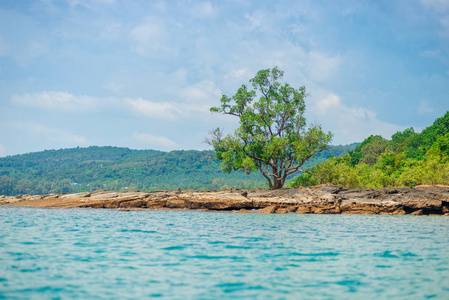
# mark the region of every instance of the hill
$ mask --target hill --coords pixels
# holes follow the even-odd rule
[[[311,170],[315,175],[303,175],[292,182],[290,186],[311,185],[319,183],[330,183],[340,185],[349,188],[375,188],[401,186],[412,186],[426,184],[442,184],[449,185],[449,110],[445,115],[435,120],[435,122],[420,133],[416,133],[412,127],[396,133],[388,140],[380,136],[371,136],[366,139],[352,151],[345,155],[337,158],[331,158],[316,166]]]
[[[71,193],[89,191],[100,189],[111,190],[152,190],[178,188],[185,189],[224,189],[228,187],[239,188],[247,188],[266,187],[266,180],[258,173],[247,175],[243,172],[237,171],[228,174],[221,171],[220,163],[213,159],[214,152],[210,151],[185,150],[166,152],[151,150],[133,150],[126,148],[93,146],[86,148],[79,148],[52,150],[11,156],[0,158],[0,195],[64,193]],[[330,146],[329,149],[319,154],[305,164],[303,168],[311,168],[316,164],[332,156],[341,156],[354,149],[357,144],[345,146]]]

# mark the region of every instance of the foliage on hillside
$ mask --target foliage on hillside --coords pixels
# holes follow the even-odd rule
[[[425,129],[420,133],[416,133],[412,127],[393,135],[390,141],[379,136],[371,136],[366,139],[352,151],[346,155],[336,158],[331,158],[316,166],[311,171],[316,175],[304,174],[291,182],[290,186],[304,186],[322,183],[331,183],[350,188],[373,188],[399,186],[413,186],[423,184],[444,184],[449,185],[449,111],[444,116],[438,119],[430,126]]]
[[[255,173],[248,176],[243,172],[236,172],[229,174],[223,173],[219,162],[213,159],[214,153],[210,151],[180,151],[164,152],[152,150],[131,150],[127,148],[107,147],[90,147],[43,151],[0,158],[0,195],[39,194],[91,191],[99,189],[114,190],[149,190],[179,188],[184,189],[224,189],[228,187],[237,188],[247,188],[266,187],[266,180],[259,174]],[[344,146],[331,147],[328,151],[319,154],[325,157],[340,155]],[[320,161],[319,157],[314,161]]]

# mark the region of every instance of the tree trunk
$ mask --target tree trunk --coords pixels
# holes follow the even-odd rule
[[[283,179],[276,176],[272,176],[273,180],[272,189],[274,190],[282,188],[284,183],[284,180],[281,180]]]

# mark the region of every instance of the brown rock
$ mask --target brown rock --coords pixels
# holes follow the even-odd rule
[[[341,205],[341,213],[344,214],[379,214],[381,211],[379,206],[371,204],[361,203],[352,202],[351,204],[345,204]]]
[[[163,199],[159,199],[157,200],[151,200],[147,202],[147,208],[153,209],[166,207],[167,201],[168,200]]]
[[[318,189],[325,192],[328,192],[332,194],[337,194],[344,189],[342,188],[344,187],[338,186],[324,186]]]
[[[430,209],[442,209],[442,201],[421,197],[420,198],[416,198],[406,199],[406,201],[404,201],[404,206],[405,206],[412,209],[421,209],[425,208]]]
[[[445,188],[449,188],[449,186],[445,185],[417,185],[419,186],[415,186],[414,188],[419,190],[430,189]]]
[[[106,208],[118,208],[120,204],[121,203],[117,200],[110,200],[108,201],[104,201],[103,203],[103,207]]]
[[[375,215],[376,213],[372,211],[366,210],[354,210],[352,211],[345,211],[341,212],[341,214],[348,215]]]
[[[222,195],[218,193],[217,194],[207,195],[200,195],[185,200],[185,207],[189,209],[197,209],[220,210],[229,210],[248,209],[252,209],[254,206],[253,201],[246,198],[239,194]]]
[[[339,214],[342,212],[340,207],[339,205],[331,204],[324,204],[320,205],[313,206],[310,208],[311,212],[311,213],[318,214]]]
[[[141,200],[132,200],[134,201],[130,201],[122,202],[120,203],[119,207],[124,208],[131,208],[146,207],[147,205],[147,201]]]
[[[89,206],[91,208],[104,208],[104,204],[103,201],[97,201],[99,202],[90,203]]]
[[[404,214],[408,213],[430,215],[436,215],[449,214],[449,187],[436,186],[412,188],[404,187],[375,189],[347,190],[328,184],[309,188],[269,190],[255,189],[251,190],[203,191],[186,190],[182,191],[177,190],[142,192],[132,191],[117,192],[101,190],[91,193],[41,195],[4,196],[0,197],[0,205],[38,207],[64,207],[121,208],[125,207],[134,208],[151,208],[166,209],[183,208],[205,210],[237,210],[242,211],[263,208],[259,212],[272,211],[271,207],[275,207],[275,212],[282,213],[290,212],[324,214],[334,213],[353,214]]]
[[[255,213],[266,214],[271,214],[275,212],[276,211],[276,207],[278,206],[275,205],[270,205],[272,206],[268,206],[262,209],[260,209],[254,212],[257,212]]]
[[[241,209],[237,211],[234,211],[234,213],[251,213],[253,212],[245,209]]]
[[[417,210],[409,214],[412,215],[423,215],[423,210],[421,209],[419,210]]]
[[[275,213],[280,214],[284,214],[289,212],[288,208],[286,207],[278,207],[280,208],[276,209]]]
[[[405,215],[406,213],[404,209],[402,208],[400,208],[391,213],[391,215]]]
[[[307,214],[311,213],[311,209],[310,205],[302,205],[298,207],[296,211],[297,214]]]
[[[183,200],[168,199],[165,206],[169,208],[185,208],[185,201]]]

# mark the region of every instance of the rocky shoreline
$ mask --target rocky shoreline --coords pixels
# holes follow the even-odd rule
[[[449,216],[449,186],[419,186],[412,188],[407,187],[352,190],[344,189],[340,186],[326,185],[313,186],[315,187],[274,190],[237,190],[231,189],[219,191],[171,190],[144,192],[120,192],[99,190],[91,193],[38,195],[0,196],[0,205],[24,207],[71,208],[102,208],[127,210],[136,209],[180,209],[214,211],[231,211],[239,213],[288,213],[311,214],[356,214],[405,215],[442,215]]]

